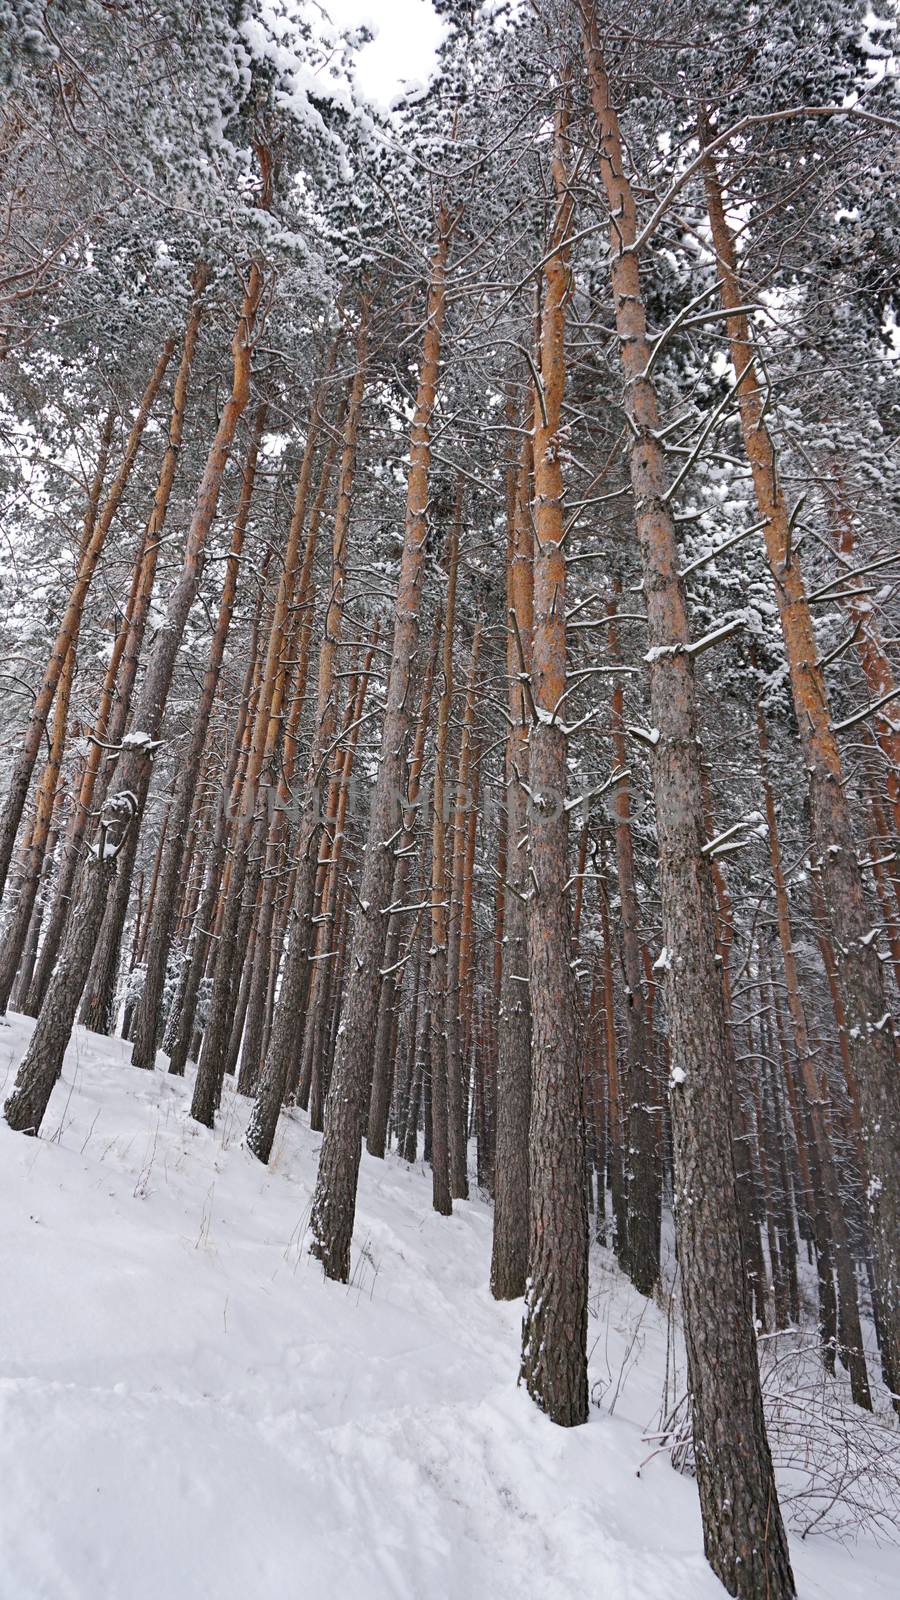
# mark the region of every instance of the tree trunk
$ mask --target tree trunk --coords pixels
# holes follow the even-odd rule
[[[458,764],[458,777],[451,838],[451,868],[449,876],[449,911],[447,925],[447,980],[445,1012],[448,1101],[449,1154],[451,1196],[455,1199],[468,1199],[467,1146],[468,1102],[468,1064],[461,1013],[462,1002],[461,939],[469,815],[473,808],[470,789],[475,703],[475,682],[480,648],[481,626],[475,628],[472,642]]]
[[[275,812],[270,822],[267,841],[262,900],[257,938],[258,965],[249,1001],[247,1029],[244,1041],[238,1090],[245,1095],[255,1092],[268,1047],[270,1031],[265,1021],[269,993],[273,991],[280,960],[284,929],[281,919],[276,920],[276,903],[282,879],[288,807],[294,802],[293,780],[297,754],[299,723],[305,700],[313,625],[315,589],[312,571],[320,524],[337,448],[337,438],[331,441],[325,453],[319,488],[312,509],[304,553],[296,588],[297,625],[291,627],[287,659],[297,658],[289,695],[290,705],[284,732]]]
[[[324,859],[320,858],[322,881],[318,902],[317,924],[304,1038],[304,1051],[301,1081],[311,1086],[310,1127],[316,1131],[323,1131],[326,1082],[331,1073],[326,1071],[331,1019],[328,1009],[332,994],[333,959],[340,959],[338,940],[340,921],[338,906],[349,788],[359,730],[378,631],[376,626],[374,638],[366,657],[362,672],[348,683],[348,701],[342,737],[328,799],[324,821],[327,840]],[[376,1028],[375,1056],[378,1051]]]
[[[27,1006],[29,1014],[37,1015],[45,995],[63,936],[81,856],[81,847],[88,830],[93,806],[102,800],[108,781],[102,764],[106,745],[117,746],[125,727],[151,600],[159,548],[179,456],[184,427],[189,378],[198,339],[207,274],[203,268],[194,278],[194,296],[186,327],[179,366],[174,385],[167,443],[159,473],[153,506],[140,545],[123,626],[117,636],[101,693],[94,733],[82,776],[76,809],[63,852],[55,899]]]
[[[448,1063],[446,1020],[448,973],[447,946],[450,890],[447,867],[447,823],[450,817],[447,778],[449,729],[454,687],[453,653],[460,526],[462,515],[462,488],[460,483],[450,535],[442,667],[442,687],[438,705],[435,741],[432,813],[430,992],[431,1033],[430,1050],[431,1074],[431,1154],[434,1209],[444,1216],[452,1213],[452,1190],[451,1186]]]
[[[788,1009],[798,1065],[811,1124],[821,1197],[828,1209],[828,1231],[833,1242],[838,1273],[842,1343],[841,1356],[850,1373],[852,1397],[861,1407],[872,1410],[866,1367],[852,1261],[831,1141],[825,1117],[814,1051],[810,1043],[805,1009],[802,1001],[786,881],[782,863],[774,795],[768,771],[768,735],[761,696],[757,701],[757,728],[778,931],[785,976]],[[820,1221],[816,1233],[821,1240],[825,1237],[825,1227]]]
[[[636,249],[636,209],[602,55],[594,4],[583,0],[584,45],[593,106],[600,135],[600,169],[611,213],[610,266],[628,415],[632,426],[630,464],[648,620],[653,783],[657,823],[671,1067],[675,1208],[696,1467],[707,1558],[726,1589],[743,1600],[785,1600],[795,1592],[766,1434],[756,1350],[747,1299],[732,1146],[733,1071],[716,950],[715,907],[703,832],[703,802],[693,662],[674,522],[669,503],[655,389],[646,371],[650,354]]]
[[[623,1124],[619,1078],[619,1056],[615,1014],[614,964],[605,840],[601,843],[598,891],[602,943],[601,968],[603,992],[603,1036],[606,1073],[607,1139],[607,1162],[614,1231],[613,1245],[618,1259],[623,1263],[627,1258],[628,1219],[624,1153],[625,1130]]]
[[[252,338],[263,289],[262,273],[253,263],[232,345],[233,381],[205,467],[188,533],[182,571],[169,603],[165,626],[159,630],[150,656],[134,720],[135,739],[120,756],[107,805],[115,809],[129,804],[129,822],[135,826],[147,797],[154,750],[185,624],[200,582],[202,553],[216,510],[221,483],[237,424],[249,398]],[[84,873],[87,882],[78,895],[84,914],[65,939],[60,962],[50,982],[42,1008],[53,1020],[54,1042],[66,1016],[70,1033],[91,953],[102,920],[103,900],[109,884],[106,873],[93,871],[89,862]],[[31,1046],[43,1034],[40,1017]],[[84,927],[91,925],[91,942],[85,938]],[[53,1084],[47,1084],[47,1099]]]
[[[396,914],[391,918],[385,946],[384,974],[379,1001],[379,1017],[367,1129],[367,1150],[378,1159],[384,1155],[390,1095],[386,1018],[394,1007],[397,990],[396,976],[393,970],[399,956],[402,927],[401,915]],[[408,878],[408,865],[414,846],[415,825],[421,790],[421,778],[437,654],[440,640],[442,612],[439,606],[436,611],[430,653],[422,680],[415,738],[408,770],[403,831],[398,848],[390,904],[398,906],[403,904]]]
[[[0,950],[0,1016],[5,1012],[28,934],[43,869],[68,729],[69,708],[76,667],[76,655],[81,620],[80,615],[74,624],[54,702],[48,758],[37,789],[34,818],[17,891],[15,912],[5,932]],[[102,432],[97,463],[89,493],[79,557],[79,566],[90,544],[96,522],[113,430],[114,414],[110,409]]]
[[[809,783],[812,831],[837,961],[838,977],[847,1024],[847,1043],[859,1094],[862,1134],[869,1174],[867,1195],[885,1335],[889,1343],[891,1370],[900,1372],[900,1076],[897,1072],[894,1038],[878,952],[873,941],[841,762],[800,565],[792,550],[790,521],[779,477],[774,446],[764,418],[764,390],[759,381],[749,323],[745,313],[733,239],[727,223],[715,160],[708,156],[704,168],[706,196],[727,330],[735,369],[744,446],[750,464],[780,616],[799,731]]]
[[[164,1046],[170,1054],[169,1072],[183,1076],[193,1034],[196,1005],[214,931],[222,874],[229,837],[238,830],[234,819],[239,816],[250,747],[250,740],[260,683],[258,655],[258,628],[263,592],[261,586],[251,635],[248,661],[226,768],[216,802],[217,807],[212,840],[188,948],[183,982],[179,998],[169,1018]]]
[[[900,841],[900,731],[896,719],[896,705],[888,709],[888,701],[894,699],[896,688],[893,671],[878,629],[874,608],[861,577],[850,577],[841,586],[842,600],[857,628],[856,649],[872,702],[884,702],[884,708],[874,715],[874,732],[887,766],[885,778],[886,794],[892,813],[895,844]],[[852,514],[844,496],[840,473],[835,473],[838,528],[837,549],[852,571],[856,564]]]
[[[146,425],[176,344],[171,337],[166,342],[145,390],[128,436],[124,455],[80,560],[77,573],[53,646],[42,684],[35,699],[22,747],[15,761],[0,823],[0,901],[3,894],[13,850],[33,771],[42,742],[48,718],[70,647],[80,624],[86,598],[105,542],[125,490]]]
[[[438,217],[438,236],[432,264],[421,369],[411,437],[405,528],[379,768],[374,790],[347,979],[336,1046],[331,1091],[311,1217],[312,1252],[322,1260],[327,1276],[344,1282],[348,1278],[360,1153],[360,1132],[368,1081],[368,1026],[377,1009],[384,938],[384,910],[388,904],[394,870],[393,843],[401,819],[404,752],[410,717],[408,701],[419,638],[419,619],[427,530],[431,426],[436,399],[446,298],[445,273],[452,225],[444,206]]]
[[[636,894],[629,783],[627,776],[616,785],[613,802],[623,964],[625,983],[626,1048],[623,1093],[624,1100],[626,1227],[624,1266],[636,1287],[643,1295],[651,1295],[659,1279],[659,1206],[657,1198],[658,1175],[654,1118],[656,1097],[653,1066],[647,1046],[645,1022],[639,908]],[[627,773],[622,677],[615,678],[612,699],[612,735],[616,766]],[[613,600],[609,625],[609,660],[614,667],[620,663],[617,632],[613,618],[616,604]],[[622,590],[618,579],[613,586],[616,597]]]
[[[38,1135],[54,1086],[60,1074],[83,979],[85,966],[97,934],[109,886],[115,875],[117,855],[133,818],[133,807],[128,795],[120,794],[106,801],[95,846],[80,880],[79,897],[70,920],[70,928],[46,998],[26,1052],[19,1067],[14,1088],[3,1109],[10,1128],[34,1136]]]
[[[159,1037],[163,989],[173,927],[177,910],[176,887],[181,871],[189,823],[234,606],[244,539],[254,487],[258,454],[268,411],[264,404],[258,407],[248,447],[238,508],[202,687],[191,731],[191,743],[180,771],[169,817],[166,845],[162,855],[158,887],[147,939],[147,961],[143,990],[136,1014],[132,1063],[146,1071],[154,1068]]]
[[[529,1135],[531,1092],[531,1026],[528,975],[526,900],[528,887],[527,828],[528,739],[531,720],[522,677],[530,674],[533,613],[533,541],[531,518],[532,441],[529,433],[522,441],[508,533],[507,562],[507,689],[510,721],[507,741],[505,865],[500,865],[504,925],[501,966],[496,1096],[496,1127],[493,1236],[490,1283],[495,1299],[514,1299],[525,1294],[528,1265],[529,1194]]]
[[[120,853],[115,879],[108,897],[86,977],[78,1019],[82,1026],[99,1034],[108,1036],[114,1031],[115,1015],[115,1001],[120,965],[122,936],[131,893],[131,884],[139,840],[138,831],[143,819],[143,808],[141,808]]]
[[[324,822],[328,839],[314,950],[304,1040],[304,1055],[301,1079],[313,1085],[315,1116],[311,1113],[310,1126],[320,1132],[323,1126],[325,1091],[323,1064],[326,1054],[325,1041],[330,1023],[328,1004],[331,993],[330,952],[335,948],[339,926],[338,907],[341,867],[345,841],[346,816],[354,760],[378,632],[376,625],[361,673],[349,682],[347,710],[335,775],[331,783]]]
[[[534,539],[531,698],[534,714],[529,736],[529,813],[527,941],[532,1034],[529,1157],[529,1269],[523,1318],[521,1373],[532,1399],[555,1422],[566,1427],[583,1423],[588,1417],[587,1352],[588,1226],[585,1187],[581,1072],[577,1043],[567,895],[567,735],[559,714],[566,690],[566,571],[560,425],[565,386],[565,320],[571,289],[568,244],[574,205],[567,187],[567,110],[558,110],[552,166],[556,208],[544,269],[539,386],[534,399]]]
[[[293,901],[295,918],[265,1062],[260,1073],[255,1102],[246,1135],[247,1148],[264,1164],[269,1158],[281,1108],[302,1034],[302,1018],[309,979],[308,960],[323,797],[328,763],[337,730],[337,681],[335,677],[336,654],[342,635],[347,549],[352,508],[358,438],[365,389],[369,328],[369,301],[363,300],[357,339],[356,364],[345,418],[332,547],[331,589],[319,654],[316,724],[310,751],[304,801],[296,849],[297,872]]]

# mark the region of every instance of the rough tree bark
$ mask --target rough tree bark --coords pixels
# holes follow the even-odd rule
[[[322,1072],[322,1064],[326,1055],[325,1042],[331,1023],[329,1005],[332,992],[332,960],[341,956],[336,942],[339,929],[339,904],[350,787],[357,746],[379,630],[376,623],[360,672],[353,674],[348,683],[348,699],[335,768],[329,788],[324,823],[326,842],[321,860],[322,884],[318,900],[317,923],[304,1036],[301,1093],[304,1080],[309,1083],[316,1106],[316,1120],[310,1115],[310,1126],[322,1131],[326,1085]]]
[[[396,966],[399,955],[403,920],[398,913],[391,918],[385,946],[384,973],[379,1002],[379,1016],[367,1129],[367,1151],[378,1158],[384,1157],[390,1099],[390,1064],[387,1045],[387,1018],[393,1009],[397,993]],[[430,653],[422,680],[415,736],[408,769],[402,834],[397,853],[390,903],[399,907],[404,903],[410,858],[415,848],[415,825],[421,790],[421,779],[434,677],[442,623],[442,611],[439,606],[436,610]]]
[[[167,837],[160,862],[152,915],[148,912],[147,956],[143,992],[135,1015],[132,1061],[137,1068],[153,1070],[158,1043],[165,972],[177,908],[176,891],[188,835],[188,828],[234,606],[245,534],[251,505],[259,449],[267,417],[266,404],[258,406],[247,451],[242,484],[216,620],[201,691],[192,726],[190,746],[180,768],[176,790],[168,818]]]
[[[613,797],[616,861],[619,892],[622,957],[625,981],[626,1050],[623,1089],[624,1098],[626,1229],[624,1266],[640,1293],[650,1296],[659,1279],[659,1205],[656,1191],[659,1183],[655,1125],[655,1073],[647,1045],[640,933],[640,914],[636,891],[630,791],[627,775],[623,687],[620,676],[615,680],[612,697],[612,736],[615,761],[625,776],[616,786]],[[610,609],[609,634],[609,658],[613,666],[620,664],[614,598]],[[614,582],[614,597],[620,593],[621,584]]]
[[[248,1006],[248,1017],[243,1047],[239,1092],[254,1094],[268,1047],[271,1030],[266,1021],[270,993],[274,993],[284,935],[284,918],[276,919],[279,896],[283,891],[288,811],[296,802],[293,785],[298,747],[298,728],[305,700],[312,640],[315,600],[313,561],[339,439],[336,432],[325,452],[318,490],[312,507],[302,563],[296,583],[295,605],[296,623],[292,624],[285,645],[287,661],[297,661],[289,681],[276,697],[275,705],[290,704],[283,734],[276,800],[266,840],[262,898],[257,938],[258,962]],[[289,914],[296,877],[295,869],[284,897]],[[276,733],[281,721],[269,720]]]
[[[146,798],[154,750],[185,624],[200,582],[203,550],[217,507],[220,488],[238,420],[249,399],[253,334],[263,292],[263,275],[256,262],[251,267],[232,344],[233,370],[232,388],[207,457],[188,532],[181,575],[170,599],[165,626],[157,632],[135,714],[135,737],[120,755],[108,803],[120,809],[129,802],[129,822],[135,823]],[[46,1094],[41,1117],[57,1075],[102,919],[110,878],[105,871],[93,871],[87,862],[78,891],[79,917],[70,924],[60,958],[50,983],[21,1073],[36,1073]],[[127,829],[118,847],[127,844]]]
[[[4,890],[20,821],[49,715],[72,641],[79,626],[85,602],[101,552],[125,491],[147,422],[176,345],[176,339],[170,338],[166,342],[148,382],[127,438],[124,454],[103,506],[94,524],[92,534],[83,551],[74,582],[51,652],[42,683],[34,702],[22,746],[16,758],[0,822],[0,901]]]
[[[452,1199],[468,1199],[467,1149],[468,1127],[468,1069],[462,1015],[462,978],[460,953],[469,817],[474,805],[470,791],[476,680],[482,628],[477,623],[472,640],[458,763],[457,785],[451,837],[447,937],[447,963],[445,1012],[447,1065],[450,1182]]]
[[[900,1373],[900,1086],[892,1022],[857,855],[840,754],[799,561],[792,547],[790,519],[780,479],[774,445],[765,420],[765,387],[760,381],[735,252],[714,157],[708,155],[704,164],[704,187],[735,374],[744,447],[750,464],[778,606],[810,796],[811,827],[833,939],[853,1073],[858,1084],[862,1135],[868,1166],[867,1203],[891,1370]],[[701,122],[701,138],[706,142],[709,129]]]
[[[245,888],[245,877],[248,873],[254,903],[256,892],[255,881],[270,831],[280,829],[279,817],[266,815],[266,802],[276,790],[259,782],[262,774],[272,771],[282,727],[282,714],[289,686],[288,665],[283,656],[290,607],[298,584],[299,541],[305,517],[308,441],[297,492],[285,559],[270,631],[262,689],[256,717],[243,795],[243,809],[235,845],[233,878],[228,887],[214,973],[209,1019],[194,1088],[191,1115],[212,1128],[220,1097],[237,994],[234,969],[236,953],[240,951],[239,928],[247,908],[249,893]],[[322,487],[327,486],[334,454],[330,449],[323,464]],[[312,529],[306,549],[315,544]]]
[[[185,969],[181,990],[168,1022],[163,1044],[170,1054],[169,1072],[174,1075],[183,1076],[193,1035],[198,997],[214,931],[215,916],[228,843],[240,805],[249,753],[250,734],[260,682],[257,657],[259,612],[263,595],[260,587],[256,622],[251,634],[249,658],[226,768],[216,799],[216,813],[212,840],[185,961]]]
[[[676,1221],[696,1465],[707,1558],[728,1592],[745,1600],[787,1600],[795,1591],[766,1434],[759,1375],[741,1249],[732,1142],[732,1060],[726,1030],[722,984],[716,964],[715,907],[703,832],[703,801],[692,649],[653,382],[647,375],[649,348],[636,245],[637,223],[634,193],[625,171],[623,145],[603,59],[594,0],[579,0],[589,85],[600,138],[600,170],[610,210],[610,268],[628,414],[631,425],[630,465],[648,621],[653,778],[666,961],[666,998],[669,1029]]]
[[[602,945],[600,962],[603,1000],[603,1036],[606,1088],[606,1156],[614,1232],[614,1246],[617,1257],[623,1264],[627,1256],[628,1222],[624,1148],[626,1133],[623,1123],[620,1088],[619,1055],[615,1011],[615,975],[606,844],[602,839],[599,853],[598,896]]]
[[[69,932],[26,1054],[19,1066],[14,1090],[5,1103],[4,1114],[11,1129],[37,1137],[55,1084],[60,1074],[86,965],[96,934],[96,906],[101,903],[115,874],[117,857],[134,817],[133,798],[127,790],[110,797],[103,805],[97,839],[80,880],[78,899],[72,913]]]
[[[490,1284],[493,1296],[499,1299],[518,1298],[525,1294],[528,1260],[529,1194],[528,1150],[531,1092],[531,1025],[529,997],[526,912],[527,878],[527,825],[528,738],[531,720],[523,677],[530,677],[533,610],[533,539],[530,515],[532,444],[530,434],[523,438],[508,532],[507,573],[507,687],[510,723],[507,742],[505,863],[500,868],[504,894],[496,1097],[496,1128],[493,1237]]]
[[[331,1020],[328,1009],[332,993],[333,960],[340,961],[341,953],[337,938],[340,925],[338,911],[350,784],[361,722],[378,632],[377,624],[361,670],[348,682],[348,702],[335,771],[330,785],[323,823],[327,841],[321,860],[322,884],[318,902],[317,921],[307,1008],[301,1081],[305,1078],[310,1086],[310,1127],[322,1132],[327,1084],[326,1071],[328,1052],[324,1043],[330,1032]]]
[[[54,702],[48,756],[36,793],[34,817],[17,887],[15,911],[5,932],[0,950],[0,1016],[5,1012],[28,935],[43,870],[68,730],[69,707],[75,674],[80,616],[73,628]],[[79,557],[79,565],[90,543],[96,522],[114,424],[114,412],[110,409],[102,432],[96,467],[89,492]]]
[[[872,702],[881,704],[886,708],[874,714],[874,733],[887,765],[886,778],[886,796],[891,808],[895,844],[900,842],[900,728],[897,723],[896,688],[894,674],[879,631],[875,609],[861,577],[851,575],[841,586],[842,601],[855,624],[857,652]],[[835,474],[838,552],[852,572],[857,566],[852,514],[844,493],[840,472]]]
[[[555,210],[544,266],[539,382],[534,399],[534,533],[531,692],[532,723],[529,734],[529,810],[527,938],[532,1037],[529,1154],[529,1269],[523,1318],[521,1374],[534,1401],[556,1423],[568,1427],[586,1422],[588,1414],[587,1344],[588,1241],[581,1072],[576,1033],[575,987],[571,965],[568,902],[567,736],[561,713],[566,689],[566,571],[561,419],[566,377],[565,326],[570,291],[569,244],[574,205],[567,187],[567,109],[558,109],[552,167]]]
[[[367,1025],[377,1009],[384,938],[384,910],[388,906],[394,870],[394,841],[402,819],[405,746],[411,713],[408,702],[419,641],[419,616],[425,564],[432,423],[436,400],[446,299],[446,266],[453,223],[444,204],[438,215],[416,405],[412,424],[405,527],[379,768],[374,790],[341,1018],[338,1030],[323,1142],[311,1216],[312,1252],[322,1260],[326,1275],[343,1282],[348,1278],[360,1153],[360,1133],[368,1079]]]
[[[449,1131],[448,1065],[446,1029],[447,963],[447,939],[449,915],[449,889],[447,865],[447,839],[448,803],[447,776],[449,729],[454,686],[453,673],[453,650],[460,529],[462,510],[462,490],[459,486],[449,539],[441,688],[436,721],[432,802],[430,912],[431,937],[429,982],[431,1025],[431,1155],[434,1209],[444,1216],[452,1212]]]
[[[852,1399],[863,1408],[872,1410],[859,1315],[858,1300],[849,1239],[814,1051],[810,1042],[805,1009],[802,999],[786,881],[782,863],[774,795],[768,769],[768,733],[761,695],[757,701],[757,726],[772,877],[774,885],[777,925],[785,976],[788,1010],[801,1081],[806,1098],[815,1149],[819,1193],[813,1203],[827,1206],[828,1228],[833,1242],[838,1278],[840,1313],[841,1357],[850,1372]],[[824,1239],[827,1230],[819,1220],[816,1236]]]
[[[362,304],[356,351],[356,364],[344,426],[332,546],[331,587],[319,652],[316,724],[311,746],[296,848],[297,873],[293,896],[294,926],[284,965],[281,990],[246,1137],[247,1148],[262,1162],[268,1162],[292,1063],[297,1053],[297,1040],[307,988],[313,893],[315,888],[319,839],[329,760],[337,729],[337,702],[336,657],[342,634],[347,552],[359,431],[366,380],[370,306],[367,300]]]
[[[102,764],[106,745],[117,746],[122,736],[129,710],[151,601],[159,551],[183,436],[190,373],[195,354],[203,310],[203,296],[208,274],[203,267],[193,277],[194,292],[172,396],[167,443],[160,466],[152,508],[142,537],[125,617],[125,625],[117,637],[101,693],[93,739],[84,765],[76,808],[63,851],[54,903],[27,1003],[28,1014],[37,1015],[53,970],[71,905],[71,895],[81,857],[81,846],[90,825],[92,807],[102,804],[110,769]]]

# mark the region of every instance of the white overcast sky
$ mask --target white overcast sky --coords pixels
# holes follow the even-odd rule
[[[324,7],[338,26],[356,26],[366,22],[378,36],[361,54],[358,67],[358,80],[363,91],[379,104],[387,104],[405,81],[426,82],[433,67],[435,50],[441,34],[441,27],[429,0],[324,0]]]

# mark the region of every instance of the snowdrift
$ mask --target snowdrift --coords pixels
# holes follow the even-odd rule
[[[0,1123],[0,1272],[0,1600],[429,1600],[569,1600],[584,1594],[612,1600],[719,1600],[724,1592],[704,1562],[696,1488],[648,1444],[673,1360],[665,1310],[639,1299],[599,1248],[593,1255],[590,1335],[593,1405],[588,1426],[565,1432],[546,1421],[516,1384],[521,1306],[494,1304],[488,1292],[491,1208],[479,1199],[457,1205],[449,1221],[433,1214],[427,1171],[363,1156],[352,1283],[328,1284],[304,1247],[319,1141],[299,1116],[284,1118],[268,1171],[240,1147],[247,1106],[228,1090],[214,1135],[189,1118],[190,1083],[131,1068],[128,1045],[78,1029],[39,1140],[24,1139]],[[816,1537],[791,1543],[803,1600],[876,1600],[896,1593],[897,1551]],[[13,1015],[0,1033],[0,1093],[7,1094],[32,1023]]]

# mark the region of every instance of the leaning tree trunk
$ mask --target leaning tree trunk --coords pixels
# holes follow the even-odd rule
[[[131,887],[144,811],[142,803],[120,854],[114,883],[108,896],[85,981],[78,1017],[79,1023],[90,1031],[108,1036],[114,1032],[116,991],[118,984],[123,929],[131,895]]]
[[[43,893],[40,886],[33,911],[11,1000],[14,1010],[22,1011],[32,982],[48,895],[47,880],[50,876],[59,842],[60,825],[58,817],[51,827],[42,875]],[[60,807],[61,793],[57,793],[56,812]]]
[[[36,696],[22,747],[15,761],[0,824],[0,901],[3,894],[13,850],[33,771],[42,742],[48,718],[71,644],[80,624],[85,602],[101,552],[125,491],[146,425],[176,344],[175,338],[169,338],[166,342],[147,385],[127,439],[125,452],[102,509],[96,519],[91,536],[83,551],[69,599],[54,642],[41,687]]]
[[[28,935],[43,870],[68,730],[69,707],[75,675],[80,617],[73,628],[55,698],[47,761],[37,789],[34,818],[17,891],[15,912],[5,932],[0,950],[0,1014],[5,1012]],[[110,409],[102,432],[97,463],[89,493],[79,557],[82,561],[93,535],[105,474],[115,414]]]
[[[80,881],[79,896],[72,914],[67,938],[28,1048],[18,1070],[15,1086],[4,1107],[5,1118],[12,1129],[34,1136],[38,1135],[54,1086],[60,1074],[87,963],[95,938],[104,900],[115,875],[117,858],[133,818],[132,795],[123,792],[109,798],[104,805],[97,838]]]
[[[670,1049],[676,1223],[696,1467],[707,1558],[728,1592],[745,1600],[785,1600],[795,1592],[767,1440],[758,1367],[741,1248],[732,1141],[733,1061],[726,1028],[722,983],[716,964],[715,907],[703,832],[703,800],[692,648],[653,382],[647,373],[650,352],[638,264],[636,208],[600,45],[593,0],[582,0],[583,37],[592,101],[600,137],[600,168],[611,214],[610,263],[616,322],[625,381],[625,403],[631,426],[630,465],[648,619],[652,771],[657,825]]]
[[[221,485],[239,419],[249,398],[249,349],[240,352],[247,371],[239,373],[237,352],[234,359],[235,375],[232,395],[223,412],[208,461],[185,547],[182,571],[167,607],[167,627],[159,633],[151,654],[128,739],[155,740],[159,734],[174,673],[177,654],[191,608],[199,590],[207,538],[215,518]],[[137,802],[135,824],[123,851],[115,887],[108,901],[82,1004],[81,1021],[85,1026],[106,1034],[113,1029],[115,991],[123,929],[128,907],[133,870],[149,789],[151,765],[143,762],[134,786]],[[239,333],[252,330],[262,291],[262,278],[255,266],[245,294]],[[137,637],[128,658],[133,683],[141,637]],[[144,612],[134,625],[142,631],[147,616]]]
[[[177,907],[176,891],[188,834],[188,827],[234,607],[242,552],[254,486],[258,454],[268,411],[264,403],[257,411],[245,461],[241,492],[205,674],[192,726],[190,747],[181,770],[168,821],[166,845],[163,851],[146,944],[147,956],[144,984],[135,1019],[132,1063],[141,1069],[153,1070],[158,1042],[165,973]]]
[[[160,467],[152,508],[141,541],[123,627],[116,640],[101,693],[93,739],[84,766],[75,813],[63,853],[53,907],[27,1004],[28,1013],[36,1016],[43,1001],[64,932],[81,853],[81,846],[90,824],[92,807],[102,803],[108,779],[102,764],[105,746],[118,744],[125,728],[150,607],[159,551],[181,447],[185,421],[189,379],[198,340],[207,275],[203,267],[194,276],[194,293],[173,390],[167,442]]]
[[[189,527],[181,575],[169,602],[165,626],[157,633],[134,718],[135,738],[121,753],[107,804],[118,812],[128,801],[130,822],[140,814],[148,791],[154,751],[178,651],[188,616],[200,583],[203,549],[216,512],[221,483],[238,421],[249,399],[252,339],[263,291],[263,276],[255,261],[251,268],[232,345],[233,381],[206,464]],[[70,927],[63,945],[61,957],[48,987],[31,1048],[42,1052],[44,1071],[41,1081],[46,1091],[44,1110],[60,1064],[102,920],[109,882],[106,872],[92,870],[90,859],[86,864],[78,890],[79,920]],[[40,1024],[45,1010],[53,1021],[45,1031]]]
[[[565,385],[565,320],[571,289],[569,246],[573,209],[565,165],[567,112],[559,110],[552,167],[557,208],[544,267],[539,386],[534,401],[534,539],[531,686],[533,720],[529,736],[529,887],[527,907],[528,976],[532,1023],[529,1221],[529,1269],[522,1328],[522,1374],[533,1400],[557,1423],[568,1427],[588,1420],[587,1342],[588,1244],[581,1073],[576,1032],[576,996],[571,962],[567,890],[567,736],[561,715],[566,689],[566,560],[560,427]]]
[[[419,618],[425,563],[432,423],[436,400],[446,299],[445,274],[452,225],[445,205],[438,216],[438,236],[432,264],[418,393],[412,426],[404,537],[379,768],[374,790],[348,973],[337,1039],[323,1143],[311,1216],[312,1252],[322,1260],[327,1275],[342,1282],[348,1279],[360,1154],[360,1133],[368,1081],[368,1028],[378,1006],[384,938],[384,911],[388,904],[394,872],[393,842],[401,821],[405,749],[410,719],[409,697],[419,639]]]
[[[890,1370],[900,1373],[900,1083],[890,1009],[886,1002],[880,959],[871,928],[840,755],[802,574],[796,554],[774,447],[765,419],[765,387],[760,383],[749,322],[745,310],[733,237],[728,226],[715,159],[708,155],[703,169],[712,238],[716,252],[721,297],[736,375],[741,426],[764,531],[766,550],[773,578],[809,786],[811,826],[836,957],[852,1068],[859,1090],[862,1136],[868,1167],[867,1198]]]

